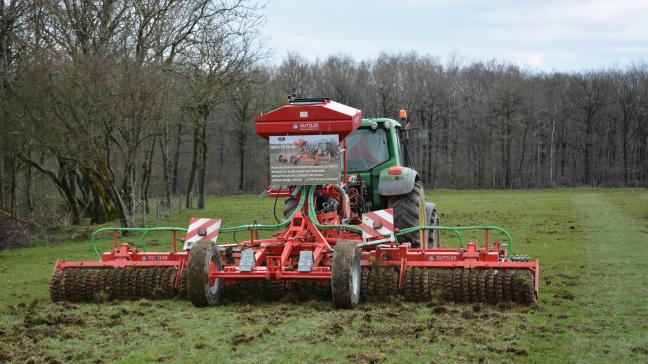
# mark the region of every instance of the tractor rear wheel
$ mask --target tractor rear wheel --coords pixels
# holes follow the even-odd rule
[[[413,188],[409,193],[395,196],[389,197],[388,202],[388,207],[393,209],[395,227],[402,230],[403,229],[418,226],[420,225],[419,218],[419,202],[424,194],[424,190],[422,182],[416,181]],[[420,231],[415,231],[404,235],[399,240],[411,242],[412,247],[416,248],[420,247]]]
[[[360,299],[361,285],[360,253],[355,242],[349,241],[341,241],[336,244],[333,256],[331,270],[331,285],[333,302],[336,307],[341,308],[352,308],[358,305]]]
[[[210,283],[209,275],[210,267],[213,264],[218,271],[222,269],[219,249],[214,242],[208,241],[200,241],[193,245],[190,252],[186,270],[187,280],[187,295],[192,303],[198,307],[212,306],[218,303],[223,287],[223,280],[219,278]]]

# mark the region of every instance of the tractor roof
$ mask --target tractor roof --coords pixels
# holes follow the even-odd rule
[[[398,121],[393,119],[387,118],[363,118],[362,121],[361,127],[370,127],[370,126],[373,122],[380,123],[384,123],[388,121],[394,123],[394,125],[398,127],[402,127],[402,124]]]

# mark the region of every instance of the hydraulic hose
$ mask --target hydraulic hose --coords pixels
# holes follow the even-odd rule
[[[308,200],[308,215],[313,224],[320,230],[326,230],[337,229],[344,230],[359,234],[362,234],[362,230],[358,226],[348,224],[326,225],[320,224],[315,213],[314,194],[317,186],[308,186],[300,198],[298,204],[288,217],[276,224],[251,224],[232,227],[223,227],[220,231],[224,233],[244,231],[271,230],[277,230],[285,227],[290,224],[294,215],[303,208],[304,203]],[[440,226],[416,226],[403,229],[395,234],[396,237],[420,230],[442,230],[451,231],[458,237],[460,246],[465,246],[465,241],[460,231],[475,230],[494,230],[503,234],[507,240],[507,259],[512,254],[512,239],[510,233],[504,229],[496,226],[485,225],[485,226],[450,227]],[[168,227],[160,227],[158,228],[103,228],[94,232],[91,237],[91,242],[92,248],[97,257],[100,258],[100,254],[96,246],[96,236],[101,232],[109,230],[114,231],[139,231],[143,232],[142,240],[143,248],[146,249],[144,237],[151,231],[186,231],[186,228]],[[343,188],[336,184],[335,187],[342,197],[342,199],[348,198]],[[298,187],[295,192],[298,192],[302,187]]]
[[[157,227],[155,228],[102,228],[95,231],[91,236],[91,246],[93,251],[98,259],[101,259],[101,255],[96,246],[97,235],[102,232],[107,231],[118,231],[143,232],[141,237],[142,247],[146,252],[145,236],[150,232],[169,231],[177,231],[186,232],[187,228],[171,227]],[[288,225],[291,221],[296,212],[301,210],[306,199],[302,197],[299,201],[297,207],[292,211],[290,215],[282,221],[276,224],[271,224],[267,225],[263,224],[255,224],[243,225],[235,227],[229,227],[221,228],[220,232],[228,233],[229,232],[248,231],[265,230],[278,230]]]
[[[459,239],[459,244],[464,247],[465,241],[460,231],[475,230],[494,230],[503,234],[507,240],[507,258],[511,255],[512,249],[512,239],[510,233],[501,227],[487,225],[485,226],[446,227],[444,226],[417,226],[403,229],[394,235],[397,236],[403,235],[424,229],[427,230],[443,230],[452,231]],[[309,202],[308,209],[309,217],[315,226],[321,230],[334,229],[340,229],[350,231],[355,233],[362,234],[362,230],[357,226],[345,224],[335,225],[324,225],[320,224],[315,213],[314,198],[314,193],[316,189],[316,186],[309,186],[307,194]],[[341,191],[342,197],[346,196],[346,194],[340,185],[336,185],[336,190]]]
[[[508,231],[500,227],[488,225],[483,226],[472,226],[456,227],[434,226],[418,226],[407,228],[401,230],[394,235],[398,236],[406,234],[424,229],[425,230],[445,230],[452,231],[459,239],[459,245],[464,247],[465,242],[463,237],[459,231],[476,230],[493,230],[497,231],[501,233],[506,237],[507,241],[507,258],[511,255],[512,249],[512,237]]]
[[[304,204],[306,199],[302,196],[299,200],[297,207],[291,212],[289,216],[282,221],[276,224],[253,224],[243,225],[235,227],[229,227],[221,228],[220,232],[224,233],[242,231],[270,230],[277,230],[283,228],[289,224],[296,213],[301,210]]]
[[[362,230],[358,227],[353,225],[344,224],[336,225],[326,225],[320,224],[318,220],[315,212],[314,199],[314,193],[317,186],[309,186],[307,194],[309,202],[308,207],[308,211],[309,217],[312,222],[318,229],[323,230],[339,229],[344,230],[350,231],[355,233],[362,234]],[[342,188],[336,185],[336,188]]]
[[[186,228],[174,227],[164,227],[142,228],[127,228],[105,227],[106,228],[101,228],[93,232],[91,236],[91,247],[97,258],[97,259],[101,259],[101,255],[97,248],[97,236],[101,233],[105,231],[112,231],[115,235],[117,231],[128,232],[142,232],[141,241],[141,248],[146,252],[146,244],[145,239],[146,235],[150,232],[173,231],[181,232],[185,232],[188,230]]]
[[[342,224],[340,225],[326,225],[320,224],[315,213],[314,194],[316,186],[307,186],[305,192],[300,199],[297,206],[288,217],[279,223],[266,225],[262,224],[257,224],[243,225],[235,227],[231,227],[221,228],[221,232],[251,231],[256,230],[278,230],[288,225],[291,221],[296,212],[302,210],[304,203],[308,202],[308,211],[309,217],[315,226],[322,230],[333,229],[340,229],[349,231],[360,234],[363,233],[361,229],[353,225]],[[345,199],[346,193],[341,186],[336,185],[336,188]]]

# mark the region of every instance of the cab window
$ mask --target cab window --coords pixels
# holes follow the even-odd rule
[[[367,171],[385,162],[389,159],[389,154],[386,131],[380,128],[376,130],[366,129],[359,129],[350,134],[347,138],[347,170],[350,172],[358,172]]]

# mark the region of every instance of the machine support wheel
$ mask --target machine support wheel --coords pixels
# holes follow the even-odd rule
[[[361,278],[360,255],[355,242],[347,241],[341,241],[336,244],[331,267],[331,283],[333,303],[336,307],[343,308],[352,308],[358,305],[360,299],[361,285]]]
[[[191,302],[198,307],[212,306],[218,303],[222,291],[223,285],[222,279],[217,279],[210,284],[209,275],[210,266],[213,264],[217,270],[222,270],[220,255],[218,247],[212,241],[198,241],[191,249],[187,266],[187,294]]]
[[[283,212],[284,219],[290,216],[294,211],[297,208],[298,204],[297,198],[293,197],[290,197],[285,200]]]
[[[419,202],[424,192],[423,184],[419,181],[416,181],[412,190],[408,193],[389,197],[388,202],[388,207],[393,209],[395,221],[394,222],[395,228],[402,229],[418,226],[420,225],[419,218]],[[420,231],[415,231],[404,235],[401,241],[408,241],[412,243],[412,247],[416,248],[420,246]]]

